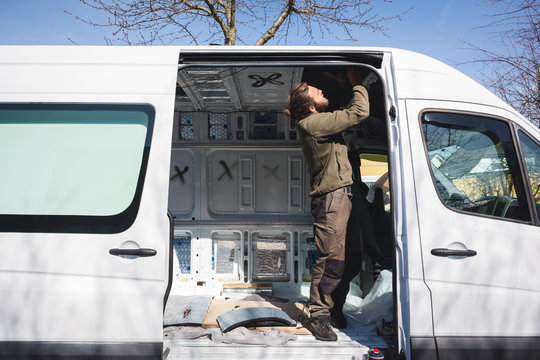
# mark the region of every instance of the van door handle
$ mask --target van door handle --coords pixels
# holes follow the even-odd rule
[[[466,250],[450,249],[444,248],[437,248],[431,250],[431,254],[435,256],[444,257],[456,256],[457,257],[469,257],[477,255],[477,252],[473,250],[468,249]]]
[[[126,249],[114,248],[109,250],[109,254],[116,256],[124,256],[145,257],[149,257],[157,255],[157,251],[153,249],[148,248],[130,249]]]

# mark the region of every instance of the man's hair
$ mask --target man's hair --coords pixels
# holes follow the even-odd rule
[[[295,86],[295,87],[291,92],[288,97],[288,104],[289,108],[285,112],[292,120],[298,121],[310,115],[310,107],[315,105],[313,99],[309,95],[309,88],[307,83],[303,82]]]

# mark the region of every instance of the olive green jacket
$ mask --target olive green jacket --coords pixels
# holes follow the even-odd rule
[[[353,87],[353,103],[348,109],[331,112],[314,113],[296,123],[296,128],[300,137],[303,154],[310,173],[311,197],[319,196],[352,184],[352,171],[347,154],[347,147],[341,133],[348,128],[361,122],[369,116],[369,103],[367,90],[363,86],[357,85]]]

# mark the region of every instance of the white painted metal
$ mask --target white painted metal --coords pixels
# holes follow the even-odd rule
[[[231,52],[287,53],[353,52],[384,55],[380,76],[386,88],[388,110],[394,106],[397,120],[388,124],[396,253],[397,298],[400,347],[408,350],[410,336],[525,336],[540,335],[537,323],[540,288],[534,276],[540,269],[535,257],[539,250],[539,227],[465,215],[449,210],[440,202],[431,179],[422,143],[418,114],[424,108],[434,108],[470,111],[501,116],[518,123],[538,138],[538,131],[507,105],[481,86],[454,69],[431,58],[407,51],[387,48],[335,47],[112,47],[0,46],[0,102],[149,104],[156,109],[156,122],[141,205],[135,224],[123,233],[113,235],[0,233],[0,297],[3,301],[0,316],[0,340],[53,341],[129,341],[162,342],[162,299],[166,283],[168,225],[166,217],[175,86],[179,54],[186,50],[207,53]],[[340,347],[321,347],[313,340],[277,348],[217,346],[206,342],[172,342],[165,344],[174,348],[170,358],[211,356],[224,357],[296,358],[321,356],[327,359],[343,355],[351,358],[364,356],[367,349],[356,342],[348,342],[340,332]],[[213,291],[219,288],[218,279],[212,277],[210,265],[201,258],[211,256],[211,231],[237,231],[229,227],[182,226],[176,232],[190,234],[199,259],[192,261],[197,270],[190,275],[175,276],[173,291],[206,292],[196,285],[204,282]],[[198,219],[209,213],[202,205],[209,200],[206,172],[197,169],[189,178],[195,183],[185,208],[175,209],[179,213],[191,213]],[[446,247],[457,239],[478,252],[479,256],[460,260],[433,257],[429,252],[434,247]],[[158,256],[133,260],[121,259],[108,254],[109,250],[126,242],[134,242],[140,247],[157,249]],[[196,151],[187,153],[174,158],[184,158],[203,167],[209,166]],[[242,247],[251,246],[249,232],[241,230]],[[279,230],[307,232],[310,227],[287,228],[279,226]],[[441,231],[441,223],[461,225]],[[290,261],[303,259],[300,251]],[[276,284],[285,290],[292,283]]]
[[[429,166],[422,143],[418,113],[426,108],[465,111],[502,117],[527,126],[524,121],[505,109],[481,105],[442,101],[406,100],[410,131],[412,162],[414,166],[414,181],[416,192],[420,235],[419,240],[424,267],[424,278],[432,296],[434,336],[540,336],[540,328],[537,321],[540,298],[540,284],[534,274],[540,273],[540,262],[536,259],[540,249],[540,228],[532,225],[456,212],[444,206],[438,196],[429,171]],[[458,241],[467,248],[475,250],[479,254],[468,258],[455,259],[432,256],[430,250],[436,248],[449,248]],[[411,301],[421,302],[426,309],[429,305],[428,299],[411,299]]]
[[[168,245],[168,222],[166,213],[170,144],[178,51],[170,48],[54,47],[2,47],[0,53],[0,103],[83,103],[148,104],[154,107],[156,112],[154,132],[142,199],[135,223],[127,230],[118,234],[100,235],[94,234],[0,233],[0,297],[3,301],[0,316],[0,341],[162,342],[163,295],[166,284]],[[128,243],[135,247],[156,249],[157,255],[149,258],[125,259],[109,254],[109,249],[116,248]]]
[[[196,340],[181,340],[173,339],[164,341],[164,348],[171,348],[167,360],[194,359],[241,359],[248,358],[270,360],[286,359],[349,360],[360,360],[367,359],[369,348],[385,348],[386,344],[380,337],[370,334],[367,328],[349,328],[344,331],[336,331],[338,338],[337,342],[326,342],[318,341],[311,335],[298,335],[296,340],[280,346],[262,346],[213,343],[210,339]]]

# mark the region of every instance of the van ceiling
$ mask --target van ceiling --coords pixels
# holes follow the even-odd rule
[[[337,89],[335,83],[323,75],[326,72],[361,64],[381,68],[384,53],[380,52],[343,51],[293,52],[271,52],[267,51],[245,52],[222,51],[216,48],[216,52],[184,51],[180,53],[176,98],[176,106],[186,111],[244,111],[257,110],[261,111],[282,110],[287,107],[287,96],[295,84],[305,81],[324,90],[325,95],[336,108],[345,105],[341,103],[353,94],[345,94],[342,89]]]
[[[301,81],[303,71],[302,67],[204,67],[196,66],[183,68],[178,71],[176,99],[176,106],[186,110],[223,111],[270,110],[283,110],[286,106],[287,97],[293,85]]]

